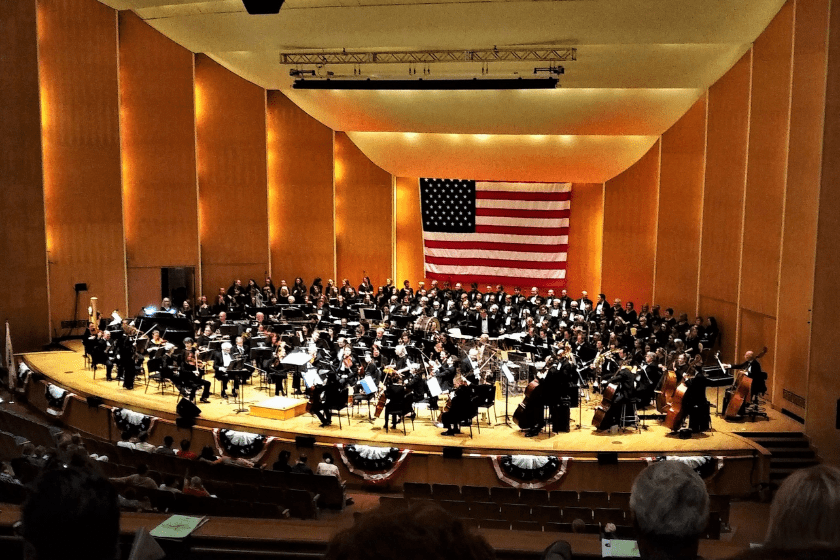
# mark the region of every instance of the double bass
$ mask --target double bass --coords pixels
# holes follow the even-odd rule
[[[618,389],[618,383],[611,383],[603,390],[602,397],[602,401],[596,409],[592,422],[592,426],[599,430],[603,421],[606,417],[610,409]]]
[[[734,392],[732,392],[724,414],[724,419],[733,419],[737,417],[744,403],[750,399],[753,379],[749,376],[747,371],[739,370],[734,386]],[[761,359],[766,353],[768,348],[765,346],[762,351],[753,360]],[[731,389],[726,392],[731,393]]]
[[[685,377],[680,383],[674,392],[663,424],[670,430],[674,430],[680,427],[683,423],[687,414],[686,410],[682,406],[683,399],[689,387],[686,382],[689,377]],[[686,376],[695,371],[695,368],[702,364],[702,358],[699,354],[689,365]]]
[[[527,425],[530,412],[528,409],[528,403],[529,399],[537,389],[540,383],[540,379],[536,377],[526,387],[523,400],[518,406],[512,417],[515,424],[522,429],[528,429],[534,426]],[[534,406],[532,402],[532,407]]]
[[[673,397],[678,385],[677,378],[675,371],[668,369],[663,377],[660,389],[656,391],[656,407],[658,412],[662,413],[666,413],[669,405]]]

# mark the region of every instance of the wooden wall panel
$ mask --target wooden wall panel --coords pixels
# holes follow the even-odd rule
[[[757,313],[766,317],[761,323],[775,323],[787,160],[787,148],[790,101],[790,85],[794,4],[788,1],[755,42],[753,49],[753,59],[747,177],[745,193],[741,275],[739,301],[741,316],[739,331],[738,354],[766,346],[770,349],[761,362],[764,370],[771,374],[768,384],[768,390],[772,385],[772,373],[775,369],[775,332],[748,332],[750,325],[748,317]]]
[[[566,288],[571,297],[579,299],[581,291],[588,291],[590,299],[595,301],[601,288],[604,212],[604,183],[594,184],[574,183],[572,189],[569,244],[567,258]]]
[[[840,252],[840,188],[840,158],[833,157],[840,152],[840,5],[834,1],[831,5],[829,31],[824,134],[821,182],[819,204],[813,301],[820,304],[814,305],[811,340],[817,342],[811,345],[808,381],[808,394],[806,420],[806,432],[818,447],[820,456],[829,463],[840,466],[840,431],[834,426],[838,411],[837,403],[840,398],[840,377],[837,373],[836,355],[824,346],[840,339],[840,326],[833,303],[840,292],[840,261],[837,257]]]
[[[246,284],[248,278],[254,278],[261,286],[269,269],[268,202],[266,144],[266,91],[235,75],[205,55],[200,54],[195,57],[196,116],[202,280],[203,293],[209,296],[216,293],[219,287],[228,287],[236,277]]]
[[[396,211],[395,220],[395,260],[396,272],[394,281],[400,286],[405,279],[410,280],[413,287],[417,289],[418,282],[425,278],[422,224],[420,208],[419,178],[408,178],[400,177],[395,179],[395,207]]]
[[[772,394],[775,406],[789,408],[803,418],[806,411],[783,398],[783,391],[787,390],[803,398],[807,393],[808,351],[810,343],[810,329],[819,196],[820,168],[825,97],[825,73],[829,0],[798,0],[796,4],[788,165],[777,315],[776,363]]]
[[[722,331],[721,348],[723,360],[733,360],[737,331],[737,314],[718,312],[716,306],[707,307],[707,303],[716,300],[737,305],[739,279],[740,255],[749,116],[751,53],[747,52],[708,92],[707,143],[700,268],[700,313],[705,316],[715,315]]]
[[[196,184],[195,121],[192,53],[157,32],[132,12],[119,12],[120,102],[123,194],[129,309],[132,313],[149,304],[158,304],[161,297],[160,282],[160,266],[199,266],[198,201]]]
[[[277,287],[281,278],[291,286],[295,277],[301,276],[308,286],[314,277],[328,278],[334,276],[333,181],[333,131],[303,111],[279,91],[269,91],[267,101],[269,195],[269,230],[272,260],[272,273]]]
[[[658,140],[639,161],[620,175],[605,183],[604,214],[602,290],[610,301],[615,298],[634,302],[636,309],[652,301],[656,235],[657,198],[659,178],[660,144]]]
[[[86,281],[89,292],[81,294],[78,317],[85,318],[88,297],[97,295],[102,312],[108,313],[114,309],[125,310],[127,303],[121,184],[117,43],[117,13],[95,0],[44,0],[39,2],[39,47],[43,113],[42,117],[47,241],[50,263],[51,316],[53,328],[60,334],[60,321],[73,318],[75,297],[74,284]]]
[[[748,156],[740,289],[739,303],[742,315],[738,348],[741,355],[746,350],[768,346],[769,350],[762,362],[764,369],[771,374],[774,370],[775,346],[775,333],[764,333],[759,341],[758,333],[747,331],[746,314],[758,313],[775,323],[787,160],[787,148],[790,100],[790,85],[794,4],[788,1],[754,44]],[[771,377],[767,387],[773,386]]]
[[[373,164],[352,142],[345,133],[336,132],[335,137],[335,233],[336,242],[337,281],[347,278],[357,285],[366,274],[374,285],[383,285],[386,279],[392,277],[393,227],[393,192],[391,175]]]
[[[39,99],[36,2],[8,1],[0,3],[0,93],[0,204],[4,214],[0,222],[0,265],[7,288],[0,296],[0,320],[9,320],[14,348],[17,352],[37,350],[49,341],[50,332],[43,189],[42,184],[41,118]],[[0,324],[0,334],[5,338],[5,332]]]
[[[657,230],[657,256],[654,300],[664,308],[673,307],[678,313],[687,312],[691,318],[698,308],[697,291],[702,217],[705,156],[706,98],[704,94],[662,137],[662,155],[659,192],[659,208]]]

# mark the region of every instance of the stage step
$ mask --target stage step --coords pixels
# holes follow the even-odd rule
[[[752,440],[765,448],[771,453],[770,466],[770,488],[774,493],[784,479],[796,470],[813,466],[820,463],[820,459],[817,454],[817,450],[811,446],[810,440],[801,432],[744,432],[739,434]]]

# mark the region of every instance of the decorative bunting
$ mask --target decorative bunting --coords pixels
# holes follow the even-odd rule
[[[362,477],[367,482],[373,484],[382,484],[389,481],[404,463],[411,451],[410,449],[400,449],[393,447],[375,447],[371,446],[339,443],[335,445],[342,460],[352,474]]]
[[[217,428],[213,430],[214,438],[217,449],[220,454],[235,457],[243,457],[258,463],[268,450],[268,444],[276,438],[263,436],[264,435],[225,429]]]
[[[519,489],[541,489],[557,482],[566,474],[571,457],[544,456],[530,455],[491,455],[489,458],[499,479],[509,485]]]
[[[57,417],[62,417],[66,410],[68,404],[74,395],[62,388],[50,383],[45,383],[46,387],[45,391],[45,395],[48,407],[46,412]]]
[[[678,461],[687,465],[697,472],[699,476],[708,482],[716,476],[722,469],[724,465],[724,456],[719,456],[715,457],[711,456],[660,456],[656,457],[646,457],[642,459],[649,465],[655,462],[666,461]]]
[[[158,419],[157,417],[149,416],[123,408],[113,407],[112,410],[114,421],[120,432],[127,431],[132,435],[136,435],[143,431],[150,432]]]

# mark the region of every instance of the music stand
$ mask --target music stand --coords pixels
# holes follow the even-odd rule
[[[370,321],[382,321],[382,314],[381,310],[373,308],[360,308],[360,315],[362,319]]]
[[[510,369],[511,368],[519,369],[519,366],[514,363],[508,362],[501,362],[501,368],[506,385],[505,396],[505,413],[502,423],[510,426],[510,418],[508,405],[511,385],[515,385],[516,381],[514,376]],[[489,418],[489,411],[488,416]]]
[[[310,362],[311,356],[305,352],[291,352],[286,357],[281,360],[281,364],[288,366],[293,366],[294,368],[302,377],[305,370],[305,366]]]
[[[245,364],[244,358],[235,358],[227,368],[227,373],[229,378],[240,377],[238,395],[236,398],[235,402],[238,406],[234,413],[246,412],[249,410],[244,406],[245,380],[246,375],[250,376],[252,372],[244,368]]]

